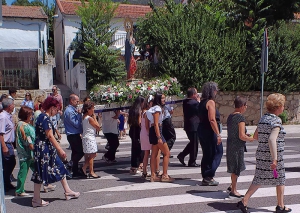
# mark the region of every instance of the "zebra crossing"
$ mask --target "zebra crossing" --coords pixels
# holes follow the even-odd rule
[[[226,161],[226,141],[223,140],[224,152],[220,167],[218,169],[215,178],[221,184],[217,187],[211,186],[201,186],[201,180],[200,168],[186,167],[181,166],[176,156],[186,145],[187,141],[182,141],[176,142],[171,152],[172,158],[170,158],[169,175],[176,179],[174,183],[165,183],[145,181],[140,178],[141,174],[129,175],[129,164],[122,168],[117,164],[103,168],[105,175],[97,180],[80,180],[83,182],[92,182],[107,181],[106,187],[85,191],[84,194],[88,194],[99,197],[106,197],[109,193],[111,197],[118,195],[117,203],[114,198],[100,205],[92,205],[86,210],[98,210],[110,212],[128,212],[133,209],[137,212],[155,212],[157,207],[173,212],[214,212],[219,213],[240,212],[235,205],[240,199],[230,197],[226,191],[231,182],[230,176],[227,172]],[[299,182],[300,174],[299,165],[300,150],[298,146],[291,144],[287,142],[285,148],[286,185],[285,190],[285,202],[287,206],[293,209],[293,212],[300,212],[300,187]],[[276,190],[274,186],[262,186],[252,197],[249,202],[249,212],[273,212],[277,204],[276,199]],[[258,142],[247,144],[248,152],[245,153],[246,172],[244,170],[238,180],[238,190],[241,194],[245,194],[252,181],[255,168],[255,152]],[[121,146],[117,156],[120,159],[130,156],[130,143],[126,146]],[[114,169],[122,172],[118,174],[109,174]],[[199,164],[202,156],[201,150],[199,149],[198,162]],[[195,205],[202,208],[195,208]],[[118,181],[122,183],[116,185]],[[188,155],[185,160],[188,161]]]
[[[42,198],[51,203],[47,208],[38,208],[37,212],[50,213],[57,212],[92,213],[96,212],[107,213],[155,213],[159,212],[186,213],[240,213],[235,204],[241,199],[230,197],[226,190],[231,182],[230,174],[227,173],[226,160],[226,141],[223,137],[224,154],[220,165],[216,173],[215,180],[221,183],[217,186],[201,186],[201,180],[200,167],[185,167],[181,165],[176,157],[183,150],[187,143],[187,139],[182,138],[176,142],[171,152],[168,174],[176,179],[174,183],[151,182],[141,178],[141,174],[137,174],[133,175],[129,174],[130,166],[131,143],[127,139],[126,143],[122,141],[116,156],[118,162],[115,164],[107,164],[101,159],[104,152],[104,142],[99,147],[99,152],[94,162],[95,172],[102,177],[99,179],[73,179],[68,181],[71,188],[82,193],[78,200],[65,201],[62,188],[59,183],[56,183],[57,189],[53,192],[41,194]],[[295,138],[287,138],[284,157],[286,172],[285,205],[294,211],[300,213],[300,152],[299,139]],[[277,204],[276,197],[276,190],[274,186],[262,186],[253,196],[248,203],[249,211],[254,212],[269,213],[274,211]],[[255,142],[251,143],[247,143],[247,151],[245,157],[246,170],[242,172],[238,180],[238,190],[241,194],[245,194],[253,179],[255,168],[255,153],[258,143]],[[7,213],[32,213],[31,198],[18,198],[14,197],[14,191],[5,196]],[[33,184],[30,180],[31,176],[31,172],[29,172],[25,185],[26,192],[32,194],[33,192]],[[199,148],[197,163],[201,163],[202,153],[201,148]],[[13,174],[16,176],[18,171],[18,164]],[[66,150],[69,159],[71,152]],[[187,164],[188,159],[188,155],[185,159]]]

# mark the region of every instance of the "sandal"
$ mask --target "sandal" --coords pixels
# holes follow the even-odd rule
[[[280,206],[276,206],[276,213],[285,213],[293,211],[291,210],[293,209],[287,208],[285,205],[282,209]]]
[[[143,170],[143,166],[139,166],[138,169],[138,170],[142,172]]]
[[[146,180],[147,179],[151,178],[151,175],[147,173],[142,173],[142,176],[141,177]]]
[[[229,194],[230,197],[241,198],[243,198],[245,196],[243,195],[238,194],[240,195],[237,194],[233,194],[235,193],[231,192]]]
[[[49,202],[47,201],[43,201],[45,200],[40,199],[40,201],[37,201],[32,199],[32,206],[33,208],[40,207],[45,207],[49,205]]]
[[[137,168],[131,168],[130,170],[130,174],[134,174],[133,175],[137,173]]]
[[[156,173],[156,176],[161,177],[162,176],[162,172],[159,171],[161,170],[158,170],[154,173]]]
[[[42,187],[44,188],[44,192],[46,193],[50,191],[54,191],[56,187],[56,185],[55,185],[47,184],[49,185]]]
[[[161,177],[160,179],[159,177],[155,175],[156,176],[151,176],[150,181],[153,182],[160,182],[161,181]]]
[[[248,211],[248,207],[244,205],[242,201],[240,201],[237,203],[237,207],[244,213],[250,213]]]
[[[161,182],[170,182],[170,183],[175,181],[175,179],[170,177],[169,175],[162,175]]]

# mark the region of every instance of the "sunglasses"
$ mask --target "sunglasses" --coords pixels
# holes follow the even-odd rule
[[[24,95],[27,96],[31,96],[28,94]]]

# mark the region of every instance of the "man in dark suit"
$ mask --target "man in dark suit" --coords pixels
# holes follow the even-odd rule
[[[187,93],[187,97],[183,102],[184,127],[184,129],[190,142],[187,145],[184,150],[180,153],[179,153],[177,157],[181,163],[181,164],[185,166],[184,158],[189,154],[190,158],[188,162],[188,166],[191,167],[199,167],[199,166],[196,162],[198,151],[198,135],[197,131],[199,123],[198,108],[199,103],[197,100],[198,95],[197,90],[197,89],[192,87],[188,89]]]

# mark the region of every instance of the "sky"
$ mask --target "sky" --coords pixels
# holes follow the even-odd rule
[[[6,0],[7,5],[11,5],[13,1],[14,2],[16,0]],[[48,0],[48,4],[50,5],[55,2],[53,1],[55,0]],[[46,0],[42,0],[40,1],[45,1],[46,3]],[[32,1],[30,0],[29,0],[30,2]]]

